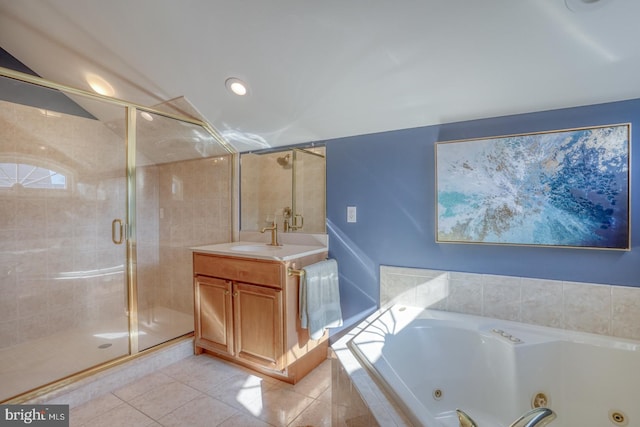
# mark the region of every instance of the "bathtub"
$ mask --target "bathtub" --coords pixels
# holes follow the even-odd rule
[[[432,427],[459,427],[455,409],[459,408],[472,417],[479,427],[506,427],[534,407],[548,407],[558,415],[548,426],[578,427],[640,426],[640,342],[585,333],[575,332],[469,315],[400,306],[394,306],[382,313],[348,341],[347,346],[360,362],[390,396],[414,425]]]

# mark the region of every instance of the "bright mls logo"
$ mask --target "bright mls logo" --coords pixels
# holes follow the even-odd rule
[[[59,427],[69,427],[69,405],[0,405],[0,427],[19,426]]]

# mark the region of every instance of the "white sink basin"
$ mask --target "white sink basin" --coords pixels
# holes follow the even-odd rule
[[[233,246],[230,248],[232,251],[245,252],[263,252],[268,251],[279,250],[282,248],[278,246],[273,246],[265,244],[248,244],[246,245],[241,245]]]
[[[263,242],[247,240],[200,246],[191,248],[194,252],[215,254],[251,259],[265,259],[270,260],[285,261],[319,253],[327,252],[328,248],[323,245],[307,245],[285,244],[282,246],[272,246]]]

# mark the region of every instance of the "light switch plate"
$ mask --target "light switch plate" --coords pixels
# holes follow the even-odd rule
[[[357,221],[357,211],[355,206],[347,206],[347,222],[350,223],[356,223]]]

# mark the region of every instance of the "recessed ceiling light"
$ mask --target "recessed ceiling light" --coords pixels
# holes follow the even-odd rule
[[[94,74],[86,74],[86,80],[89,85],[96,93],[107,96],[113,96],[115,92],[113,88],[106,80],[99,76]]]
[[[246,83],[239,79],[234,77],[230,77],[225,81],[225,85],[229,91],[237,95],[242,96],[246,95],[248,92],[248,87]]]

